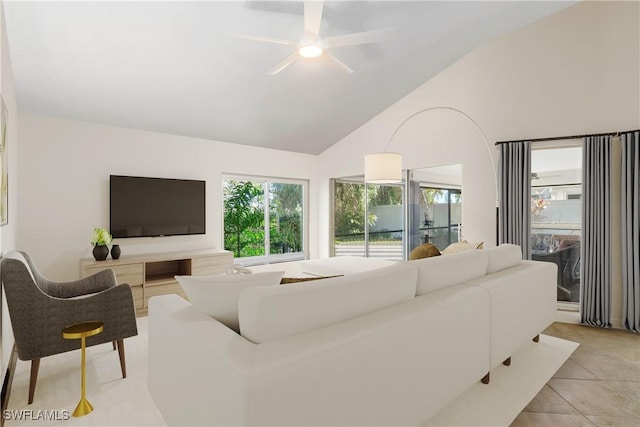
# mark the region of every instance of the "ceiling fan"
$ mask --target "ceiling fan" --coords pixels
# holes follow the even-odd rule
[[[352,69],[328,51],[333,48],[371,43],[382,40],[391,32],[390,28],[354,33],[332,37],[320,37],[320,30],[324,1],[308,1],[304,2],[304,33],[298,41],[287,40],[268,37],[234,34],[229,35],[239,38],[291,46],[295,51],[268,71],[268,75],[275,75],[296,61],[305,58],[317,58],[323,56],[333,62],[348,73],[353,73]]]

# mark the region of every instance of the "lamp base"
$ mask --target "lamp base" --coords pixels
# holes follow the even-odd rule
[[[86,398],[82,398],[76,407],[72,415],[75,417],[80,417],[88,414],[92,412],[94,408],[93,407]]]

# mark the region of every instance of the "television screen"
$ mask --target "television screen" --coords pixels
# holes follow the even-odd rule
[[[110,232],[114,238],[167,236],[176,235],[205,234],[205,181],[110,175]]]

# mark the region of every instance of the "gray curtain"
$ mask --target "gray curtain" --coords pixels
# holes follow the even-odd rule
[[[531,259],[530,237],[531,213],[531,192],[530,188],[531,178],[531,143],[527,141],[520,142],[504,143],[499,145],[500,151],[500,191],[499,224],[500,243],[510,243],[520,245],[522,249],[524,259]]]
[[[636,333],[640,333],[640,131],[621,134],[622,167],[621,186],[621,204],[622,216],[621,220],[622,238],[622,250],[621,254],[622,260],[623,310],[623,323],[625,328]]]
[[[582,237],[581,254],[581,296],[580,300],[581,316],[581,324],[610,328],[611,304],[611,154],[612,136],[594,136],[585,138],[583,145],[583,170]]]

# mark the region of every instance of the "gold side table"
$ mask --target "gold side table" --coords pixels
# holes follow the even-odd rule
[[[99,321],[89,321],[78,323],[65,327],[62,332],[63,339],[81,339],[81,398],[72,415],[75,417],[80,417],[88,414],[93,411],[93,407],[86,398],[86,338],[92,336],[96,335],[102,332],[104,328],[104,323]]]

